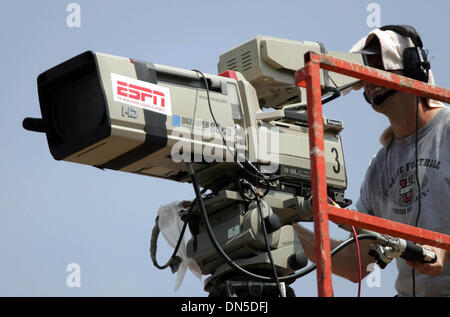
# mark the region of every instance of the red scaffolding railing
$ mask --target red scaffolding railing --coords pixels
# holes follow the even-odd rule
[[[374,84],[449,103],[450,99],[450,91],[446,89],[381,70],[349,62],[323,54],[311,52],[305,54],[305,67],[297,71],[295,78],[297,85],[304,85],[306,81],[310,149],[311,161],[311,179],[314,221],[314,228],[316,244],[318,296],[333,296],[329,230],[328,221],[331,220],[337,223],[351,225],[360,228],[374,231],[450,250],[450,236],[361,213],[356,211],[334,207],[328,204],[325,169],[324,140],[322,109],[322,99],[320,79],[320,68],[359,79]]]

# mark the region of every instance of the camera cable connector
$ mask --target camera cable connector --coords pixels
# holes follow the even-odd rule
[[[376,259],[376,263],[383,269],[395,258],[399,258],[400,257],[406,260],[424,263],[434,263],[436,260],[436,254],[431,250],[425,247],[418,245],[411,241],[386,235],[378,234],[376,241],[372,245],[369,254]]]

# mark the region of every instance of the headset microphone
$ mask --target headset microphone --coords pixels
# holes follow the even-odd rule
[[[363,93],[365,99],[369,104],[373,104],[377,106],[381,105],[385,100],[396,93],[397,91],[393,89],[390,89],[384,93],[379,95],[372,99],[370,99],[370,98],[366,92]]]

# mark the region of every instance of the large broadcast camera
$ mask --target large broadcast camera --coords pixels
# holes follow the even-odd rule
[[[310,157],[306,105],[306,88],[295,86],[294,73],[304,66],[303,57],[306,52],[315,51],[344,59],[354,63],[364,64],[361,55],[326,51],[321,43],[289,40],[259,36],[220,55],[217,75],[156,64],[89,51],[72,58],[42,73],[37,80],[42,119],[26,118],[23,123],[24,129],[45,133],[51,153],[55,159],[84,164],[96,167],[146,175],[181,182],[192,182],[197,195],[183,215],[193,236],[187,245],[188,256],[194,259],[204,275],[211,275],[205,282],[205,290],[213,296],[235,295],[244,296],[254,293],[249,286],[262,283],[260,294],[278,294],[281,282],[289,284],[296,280],[295,272],[307,265],[307,259],[291,224],[300,221],[312,221],[310,178]],[[347,181],[341,137],[343,122],[323,117],[328,195],[343,208],[351,202],[344,197]],[[321,69],[321,85],[325,103],[339,96],[342,90],[355,84],[358,80]]]

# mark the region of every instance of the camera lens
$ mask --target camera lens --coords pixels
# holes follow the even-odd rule
[[[99,127],[106,119],[105,104],[102,92],[96,72],[89,72],[89,73],[70,79],[65,80],[56,91],[54,97],[52,113],[54,126],[61,139],[68,141],[78,137]]]

